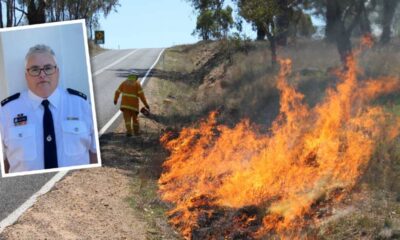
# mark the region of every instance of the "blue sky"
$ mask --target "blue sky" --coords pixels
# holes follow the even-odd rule
[[[121,6],[117,8],[117,12],[110,13],[105,20],[103,17],[100,21],[100,30],[105,30],[105,43],[102,47],[113,49],[169,47],[173,45],[198,42],[199,38],[191,35],[196,25],[196,16],[190,3],[184,0],[120,0]],[[245,33],[249,36],[254,37],[255,33],[251,30],[251,26],[245,25]],[[229,4],[230,0],[225,2]]]

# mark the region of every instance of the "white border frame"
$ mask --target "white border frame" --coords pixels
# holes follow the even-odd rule
[[[0,150],[0,161],[2,177],[4,178],[18,176],[44,173],[73,170],[97,167],[101,167],[102,165],[98,132],[97,117],[95,110],[95,105],[93,87],[93,83],[91,69],[89,52],[87,39],[87,31],[85,22],[84,18],[80,20],[76,20],[60,22],[48,23],[36,25],[32,25],[0,29],[0,33],[4,32],[30,29],[43,28],[51,26],[55,26],[73,24],[81,23],[83,30],[83,35],[86,61],[90,95],[90,101],[92,108],[92,113],[93,125],[95,137],[97,154],[97,158],[98,162],[94,164],[81,165],[68,167],[63,167],[52,169],[36,170],[28,171],[13,173],[5,173],[5,170],[3,154],[3,147],[1,143]],[[1,140],[2,138],[0,134]]]

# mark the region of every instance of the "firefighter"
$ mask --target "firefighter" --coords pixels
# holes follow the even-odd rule
[[[143,90],[139,81],[138,80],[138,73],[131,73],[125,81],[121,83],[115,93],[114,100],[114,105],[116,105],[119,98],[120,94],[122,94],[120,109],[123,113],[123,115],[127,132],[127,137],[132,136],[132,123],[133,125],[133,132],[135,135],[139,135],[139,124],[138,120],[139,108],[139,98],[148,110],[151,110],[146,100]]]

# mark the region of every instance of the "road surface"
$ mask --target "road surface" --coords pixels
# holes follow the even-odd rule
[[[117,107],[113,105],[113,99],[115,90],[124,79],[129,71],[134,70],[140,73],[142,78],[144,76],[156,60],[162,49],[127,49],[123,50],[110,50],[102,53],[96,56],[91,59],[91,64],[93,80],[93,84],[97,118],[98,130],[102,129],[118,111]],[[45,174],[39,174],[7,178],[0,178],[0,222],[10,214],[41,188],[44,184],[52,178],[57,173],[49,173]],[[116,124],[113,124],[107,131],[111,131]]]

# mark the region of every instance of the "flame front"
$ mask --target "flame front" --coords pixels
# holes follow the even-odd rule
[[[369,163],[376,145],[380,140],[399,136],[400,121],[377,106],[369,106],[370,101],[381,94],[399,90],[400,82],[398,78],[387,77],[375,80],[356,81],[358,72],[355,59],[348,57],[347,71],[337,73],[341,80],[334,89],[327,89],[325,100],[311,109],[303,103],[304,96],[287,83],[287,78],[291,70],[291,60],[280,60],[281,67],[277,80],[277,86],[281,94],[280,113],[273,123],[269,134],[263,134],[247,120],[242,121],[232,128],[217,124],[217,112],[211,113],[208,118],[197,126],[183,129],[178,137],[170,141],[167,135],[163,136],[162,141],[171,154],[164,164],[164,172],[158,181],[162,199],[175,205],[174,209],[169,212],[171,223],[187,238],[192,239],[194,232],[203,227],[205,218],[208,222],[220,221],[216,211],[242,209],[254,205],[258,210],[253,214],[235,215],[228,221],[231,229],[222,228],[218,235],[226,237],[233,231],[250,228],[257,219],[261,219],[259,227],[251,229],[251,237],[255,238],[273,232],[285,237],[288,232],[299,232],[305,223],[305,215],[312,216],[314,204],[322,199],[329,200],[343,196],[351,190]],[[211,233],[206,238],[215,239],[215,235]]]

